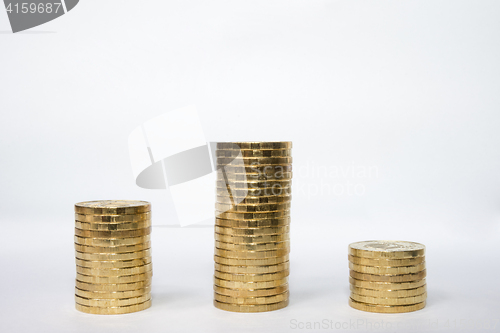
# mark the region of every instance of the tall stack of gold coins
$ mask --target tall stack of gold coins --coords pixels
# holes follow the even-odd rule
[[[401,313],[419,310],[425,307],[427,295],[426,289],[425,246],[418,243],[402,241],[366,241],[349,244],[349,250],[350,286],[351,292],[349,303],[351,307],[360,310],[381,313]]]
[[[290,241],[289,236],[292,168],[291,142],[234,142],[232,143],[218,143],[216,152],[218,170],[215,233],[215,248],[214,305],[219,309],[238,312],[260,312],[276,310],[286,307],[289,301],[289,289],[288,285]]]
[[[151,204],[143,201],[111,200],[83,202],[75,204],[75,238],[76,260],[76,309],[83,312],[94,314],[122,314],[140,311],[151,307],[151,292],[152,270],[151,243],[150,237],[151,229]]]

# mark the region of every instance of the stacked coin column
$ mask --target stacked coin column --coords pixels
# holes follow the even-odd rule
[[[110,201],[101,201],[82,202],[75,205],[75,238],[76,260],[76,309],[85,313],[98,314],[118,314],[129,313],[144,310],[151,306],[151,292],[152,270],[151,245],[150,235],[151,231],[151,206],[148,202],[140,201]]]
[[[351,294],[349,303],[353,308],[365,311],[383,313],[399,313],[415,311],[424,308],[427,296],[426,289],[425,246],[419,243],[399,241],[367,241],[349,244],[349,252],[350,284]]]
[[[215,250],[214,305],[219,309],[238,312],[260,312],[276,310],[288,306],[289,290],[288,284],[290,243],[289,236],[292,168],[291,142],[235,142],[233,143],[218,143],[216,152],[218,169],[215,233]]]

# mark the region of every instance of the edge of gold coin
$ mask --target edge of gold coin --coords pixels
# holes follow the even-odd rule
[[[385,291],[392,290],[399,290],[412,289],[420,287],[426,285],[426,279],[424,278],[420,280],[405,282],[380,282],[359,280],[354,278],[350,276],[349,281],[351,285],[356,287],[368,289]]]
[[[228,258],[243,259],[263,259],[271,257],[278,257],[289,254],[290,249],[267,250],[268,251],[235,251],[220,249],[216,247],[214,253],[215,255],[224,257]]]
[[[383,313],[402,313],[411,312],[423,309],[427,303],[425,301],[420,303],[409,305],[389,306],[381,305],[365,304],[367,303],[358,302],[349,298],[349,305],[353,308],[359,310],[368,312]]]
[[[249,141],[247,142],[217,142],[216,147],[218,149],[244,149],[242,150],[249,149],[255,150],[274,149],[292,149],[292,141],[277,141],[273,142],[257,141],[253,142]]]
[[[92,268],[82,267],[77,265],[76,268],[77,273],[90,276],[114,277],[119,276],[125,276],[130,275],[141,274],[152,271],[152,263],[151,263],[140,266],[133,267],[127,268],[116,268],[108,269],[96,268],[98,269]]]
[[[95,223],[125,223],[136,222],[151,221],[151,212],[144,212],[146,213],[135,214],[131,214],[123,215],[125,214],[111,215],[103,215],[87,214],[75,213],[75,220],[80,222]]]
[[[289,261],[289,255],[287,255],[262,259],[243,259],[227,258],[215,255],[214,256],[214,262],[225,265],[242,266],[259,266],[274,265]]]
[[[146,228],[133,230],[109,231],[100,231],[86,230],[75,228],[75,235],[80,237],[97,238],[125,238],[143,236],[151,234],[151,227]]]
[[[216,248],[233,251],[257,251],[255,252],[263,251],[267,251],[285,249],[290,249],[290,241],[288,240],[277,242],[272,242],[256,244],[247,243],[239,244],[223,242],[215,240],[215,244]]]
[[[141,236],[129,238],[91,238],[76,236],[74,236],[74,242],[81,245],[100,247],[107,247],[122,246],[140,244],[145,242],[149,242],[151,239],[150,235],[144,235],[146,236]]]
[[[99,200],[95,201],[90,201],[80,202],[75,204],[75,212],[86,214],[110,214],[114,215],[119,214],[133,214],[142,213],[146,212],[151,211],[151,204],[146,201],[124,200]]]
[[[361,273],[350,270],[350,276],[358,280],[370,281],[377,282],[407,282],[420,280],[426,277],[426,270],[423,270],[417,273],[408,274],[394,275],[380,275]]]
[[[216,271],[235,274],[266,274],[273,273],[290,269],[290,263],[291,262],[287,261],[280,264],[273,265],[257,266],[241,266],[227,265],[216,263],[214,263]]]
[[[135,290],[151,286],[152,282],[151,278],[146,280],[137,282],[126,283],[104,284],[88,283],[76,280],[75,284],[77,289],[85,290],[91,292],[118,292]]]
[[[260,297],[276,295],[284,292],[288,291],[289,287],[288,283],[275,287],[259,289],[234,289],[226,288],[214,285],[214,291],[219,294],[234,297]]]
[[[236,244],[255,244],[270,243],[288,241],[291,239],[289,233],[269,235],[255,236],[249,237],[251,236],[234,236],[226,235],[215,233],[215,240],[220,242]]]
[[[86,298],[76,295],[75,296],[75,302],[81,305],[100,307],[115,307],[133,305],[142,303],[147,301],[151,299],[151,294],[146,294],[141,296],[129,298],[121,299],[92,299]]]
[[[288,290],[280,294],[267,296],[257,297],[233,297],[220,294],[214,291],[214,299],[219,302],[226,303],[242,305],[252,305],[269,304],[278,303],[287,300],[289,297],[289,292]]]
[[[221,272],[216,270],[213,275],[217,278],[230,281],[251,282],[270,281],[282,279],[289,276],[290,272],[291,271],[287,270],[272,273],[256,274],[250,274],[246,273],[240,274]]]
[[[117,314],[123,314],[137,312],[147,309],[151,306],[152,302],[151,299],[143,303],[128,306],[118,307],[98,307],[81,305],[77,303],[75,303],[78,311],[90,314],[110,315]]]
[[[362,273],[371,274],[376,274],[374,275],[381,274],[385,275],[392,274],[390,275],[403,274],[407,274],[418,273],[426,268],[425,262],[412,266],[367,266],[354,264],[349,261],[349,268],[354,271]]]
[[[427,297],[427,292],[420,295],[406,297],[388,298],[384,298],[365,296],[356,294],[352,292],[349,297],[355,301],[367,304],[386,305],[408,305],[420,303],[425,301]]]
[[[256,228],[242,228],[226,227],[214,226],[215,232],[223,235],[244,236],[260,236],[265,235],[282,234],[289,233],[290,229],[289,226],[272,227],[260,228],[262,227]]]
[[[151,220],[145,220],[147,221],[131,222],[110,223],[104,222],[87,222],[75,221],[75,227],[79,229],[85,230],[102,231],[110,231],[133,230],[146,228],[151,226]]]
[[[214,277],[214,284],[217,286],[230,289],[244,289],[249,290],[260,289],[264,289],[277,287],[288,283],[288,277],[276,280],[268,281],[245,282],[237,281],[232,281],[221,279]]]
[[[352,243],[348,245],[349,254],[354,256],[366,258],[385,258],[396,259],[417,257],[425,255],[425,246],[419,243],[406,241],[373,240],[369,241],[365,241]]]
[[[286,307],[289,303],[289,299],[278,303],[258,305],[242,305],[226,303],[220,302],[214,299],[214,306],[219,309],[227,311],[238,312],[243,312],[247,313],[254,312],[264,312],[278,310]]]
[[[139,259],[149,257],[151,257],[151,249],[145,249],[145,250],[133,252],[123,253],[87,253],[83,252],[75,251],[75,257],[78,259],[90,261],[123,261],[128,260]]]
[[[365,258],[348,255],[348,259],[351,263],[359,265],[370,266],[388,266],[392,267],[407,266],[413,266],[425,262],[425,256],[414,257],[410,258],[399,259],[379,258]]]
[[[79,281],[88,283],[93,284],[125,284],[127,283],[145,281],[151,279],[153,274],[151,271],[145,273],[122,276],[92,276],[86,275],[79,273],[77,273],[76,279]]]
[[[426,285],[419,287],[411,289],[393,290],[377,290],[361,288],[351,285],[350,284],[350,289],[352,293],[363,296],[382,298],[401,298],[421,295],[427,291]]]
[[[82,245],[75,243],[75,250],[79,252],[90,253],[125,253],[141,251],[151,248],[151,242],[150,241],[140,244],[122,246],[110,247],[98,247]]]
[[[113,292],[105,291],[88,291],[80,289],[75,286],[75,294],[78,296],[90,299],[120,299],[136,297],[151,293],[151,286],[147,286],[140,289],[125,291],[117,291]]]

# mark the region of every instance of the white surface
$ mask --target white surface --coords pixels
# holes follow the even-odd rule
[[[0,325],[5,332],[95,332],[236,331],[289,331],[292,318],[302,322],[329,319],[340,322],[360,318],[422,323],[438,319],[442,330],[446,320],[494,321],[499,318],[498,247],[500,228],[500,110],[500,3],[496,1],[177,1],[147,2],[85,0],[65,16],[25,33],[11,35],[6,13],[0,9],[0,157],[0,221],[4,235],[1,245],[4,272],[1,276]],[[241,315],[217,311],[211,304],[213,238],[210,229],[154,227],[154,307],[140,314],[114,317],[88,316],[73,310],[73,203],[86,200],[127,198],[152,201],[155,225],[179,224],[168,191],[137,189],[129,161],[127,142],[131,130],[166,111],[193,104],[197,105],[207,141],[292,140],[294,161],[291,298],[289,309],[258,315]],[[370,239],[400,239],[425,243],[428,253],[429,305],[425,310],[406,315],[387,316],[362,313],[349,308],[346,251],[348,243]],[[424,332],[434,327],[414,328]],[[464,332],[479,331],[465,327]]]

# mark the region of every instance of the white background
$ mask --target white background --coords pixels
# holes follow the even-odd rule
[[[12,34],[5,11],[0,9],[0,221],[3,229],[0,322],[2,332],[226,332],[243,331],[267,332],[308,331],[294,327],[293,323],[330,320],[361,332],[371,323],[373,331],[402,331],[387,328],[387,322],[417,332],[432,330],[454,331],[453,324],[465,332],[481,331],[485,324],[497,326],[484,331],[500,331],[498,248],[500,226],[500,3],[496,1],[152,1],[84,0],[65,16],[23,33]],[[193,104],[197,105],[208,141],[292,140],[294,145],[294,194],[292,214],[291,305],[284,310],[260,314],[234,314],[215,309],[212,304],[213,232],[211,228],[176,228],[176,214],[168,191],[143,190],[135,186],[128,155],[127,139],[130,132],[145,121],[170,110]],[[149,200],[154,205],[154,306],[145,312],[121,316],[91,316],[74,311],[73,203],[86,200],[123,198]],[[347,244],[366,239],[405,239],[427,245],[428,305],[423,311],[396,316],[359,312],[348,306]],[[321,167],[331,170],[328,175],[314,174]],[[352,171],[377,170],[366,177]],[[358,194],[347,191],[357,185]]]

